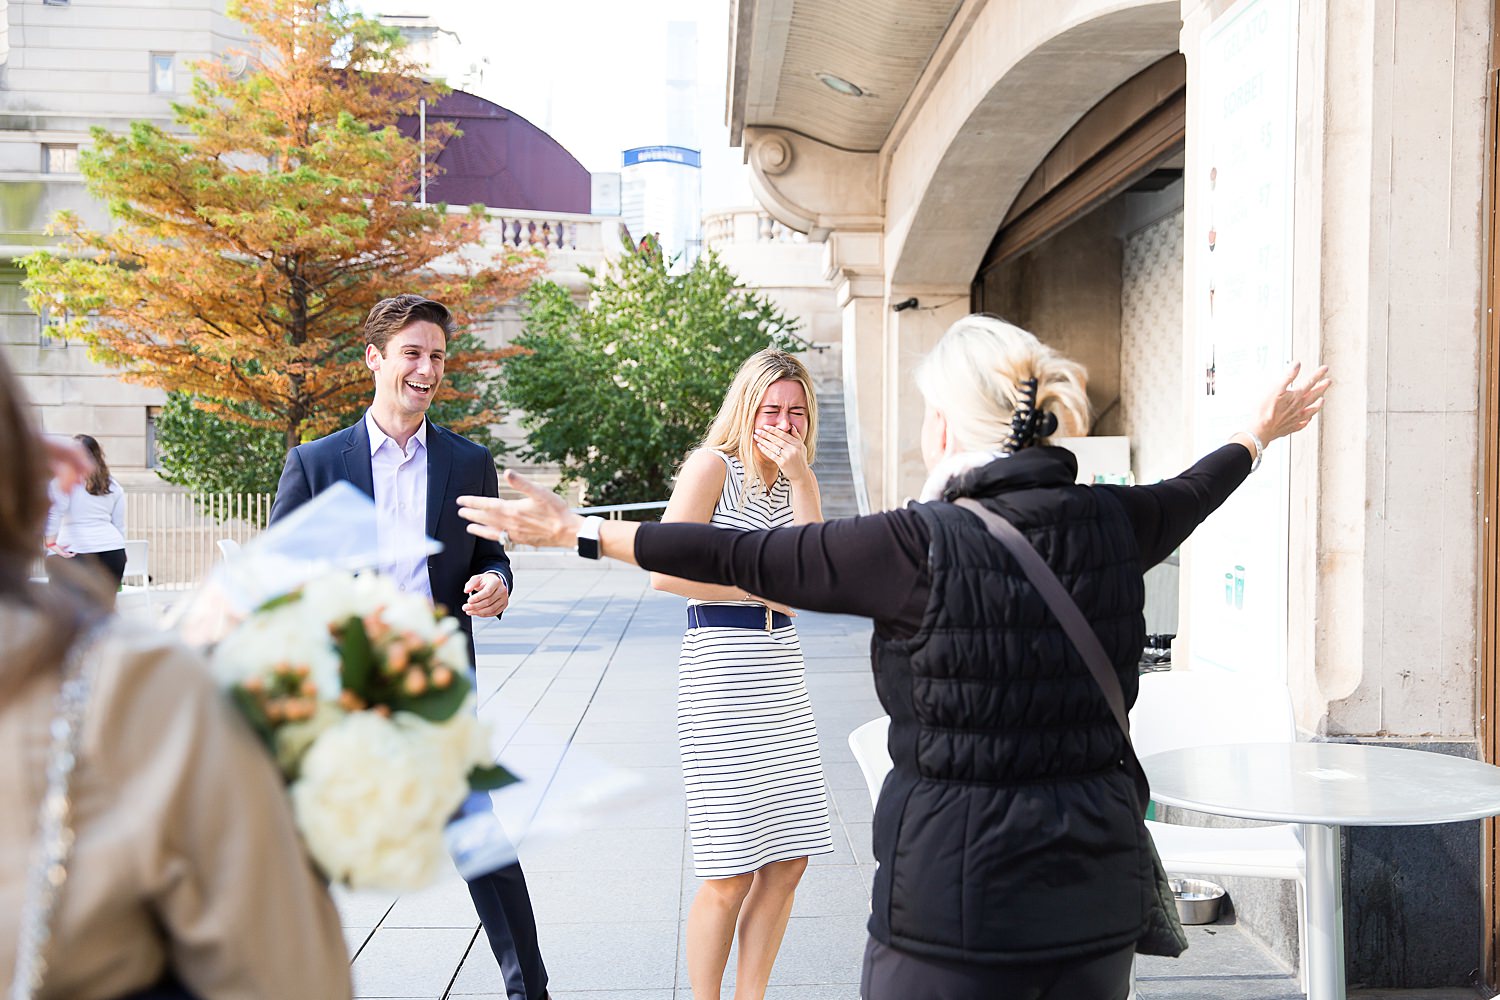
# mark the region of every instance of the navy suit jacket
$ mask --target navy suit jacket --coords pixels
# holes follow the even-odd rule
[[[467,638],[472,660],[473,652],[472,622],[461,609],[467,598],[462,588],[471,576],[490,571],[498,572],[513,593],[513,571],[501,544],[467,533],[466,522],[458,516],[456,498],[461,495],[498,496],[498,478],[494,462],[487,448],[428,421],[427,428],[427,467],[426,532],[443,545],[442,551],[428,558],[428,573],[433,599],[457,618]],[[336,482],[347,481],[374,498],[369,432],[362,417],[355,425],[294,448],[288,455],[278,486],[270,518],[272,524]]]

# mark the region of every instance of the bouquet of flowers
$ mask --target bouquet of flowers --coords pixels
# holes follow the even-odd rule
[[[488,732],[475,716],[467,650],[457,621],[419,595],[402,592],[388,577],[352,569],[373,565],[388,553],[372,551],[374,511],[369,499],[351,488],[330,491],[266,532],[212,578],[190,603],[181,623],[185,636],[213,645],[209,660],[219,681],[247,721],[264,740],[287,781],[295,819],[311,857],[327,878],[351,888],[408,891],[430,884],[447,861],[443,830],[470,792],[497,789],[516,779],[493,761]]]

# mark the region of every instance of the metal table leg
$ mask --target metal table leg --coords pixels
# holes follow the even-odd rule
[[[1339,827],[1313,824],[1303,824],[1303,842],[1306,853],[1307,953],[1303,958],[1307,968],[1308,1000],[1346,1000],[1346,980],[1342,892],[1341,851],[1341,831]]]

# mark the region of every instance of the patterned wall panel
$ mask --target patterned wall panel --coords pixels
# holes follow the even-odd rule
[[[1182,339],[1183,335],[1183,214],[1179,210],[1127,236],[1124,249],[1121,327],[1121,432],[1131,437],[1133,471],[1138,483],[1152,483],[1182,472],[1187,457],[1184,452]]]

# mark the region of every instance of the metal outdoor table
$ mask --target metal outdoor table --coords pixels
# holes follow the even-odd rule
[[[1301,824],[1306,855],[1308,1000],[1346,1000],[1340,836],[1342,826],[1430,825],[1500,816],[1500,767],[1437,753],[1358,744],[1316,743],[1263,743],[1190,747],[1155,754],[1142,759],[1156,802],[1205,813],[1256,820]]]

